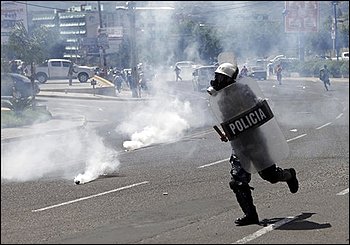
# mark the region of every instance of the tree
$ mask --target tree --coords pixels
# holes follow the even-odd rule
[[[200,24],[195,26],[193,33],[197,38],[199,55],[201,60],[204,60],[208,62],[213,61],[217,58],[218,54],[222,52],[222,49],[220,41],[217,36],[216,30],[209,26],[201,24]]]
[[[28,32],[23,23],[19,21],[15,26],[13,30],[10,34],[8,44],[9,49],[13,51],[18,59],[20,59],[26,63],[27,65],[30,64],[32,91],[32,96],[35,100],[34,84],[35,78],[35,65],[42,62],[49,57],[50,49],[52,43],[54,43],[55,38],[54,34],[45,27],[41,27],[35,28],[32,32]]]
[[[185,19],[173,28],[173,33],[178,33],[177,45],[174,51],[176,61],[177,60],[188,60],[203,61],[207,63],[212,62],[222,50],[221,44],[216,31],[209,25],[199,23],[190,19]]]

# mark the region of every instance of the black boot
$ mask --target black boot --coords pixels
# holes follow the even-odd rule
[[[249,185],[244,185],[246,186],[240,186],[236,189],[234,191],[236,195],[236,198],[241,208],[244,213],[244,216],[235,220],[235,224],[238,226],[243,226],[253,224],[259,224],[259,220],[256,208],[253,203],[253,199],[251,194],[251,190]]]
[[[299,185],[298,181],[296,177],[296,172],[294,168],[289,168],[291,169],[288,169],[292,177],[288,180],[287,179],[287,183],[291,193],[296,193],[298,191]]]
[[[296,172],[294,168],[287,169],[283,169],[279,167],[278,168],[275,164],[259,172],[259,174],[263,179],[268,181],[273,184],[282,181],[287,183],[291,193],[295,193],[298,191],[299,185],[298,181],[296,177]]]
[[[235,220],[235,224],[238,226],[244,226],[254,224],[259,224],[259,219],[257,213],[253,214],[246,214],[241,218],[239,218]]]

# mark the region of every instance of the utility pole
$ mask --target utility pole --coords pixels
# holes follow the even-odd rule
[[[106,61],[106,56],[105,49],[102,44],[100,48],[100,63],[104,70],[106,71],[107,66]],[[101,6],[100,1],[96,1],[98,2],[98,6],[99,20],[100,29],[102,32],[103,24],[102,19]]]
[[[334,22],[332,24],[334,25],[332,29],[333,49],[334,55],[335,53],[338,62],[339,59],[339,55],[338,51],[337,38],[338,33],[337,32],[337,7],[338,1],[332,1],[334,17]]]
[[[131,52],[130,63],[132,71],[132,76],[135,82],[136,81],[138,80],[137,67],[137,61],[136,42],[136,36],[135,17],[135,3],[134,1],[130,1],[128,2],[127,3],[127,8],[129,17],[130,27],[130,42]]]
[[[136,33],[136,22],[135,18],[136,10],[143,10],[141,11],[150,10],[174,10],[174,8],[172,7],[158,7],[160,6],[154,7],[136,7],[136,1],[128,1],[125,6],[116,6],[116,10],[121,10],[126,11],[128,17],[129,23],[129,32],[130,52],[130,56],[129,65],[131,69],[137,69],[138,59],[137,54]]]

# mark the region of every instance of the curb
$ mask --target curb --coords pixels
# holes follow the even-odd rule
[[[60,98],[79,99],[98,100],[108,100],[127,101],[143,101],[153,99],[151,98],[145,97],[147,98],[132,98],[131,96],[129,97],[117,97],[119,96],[113,97],[109,96],[88,94],[76,93],[72,94],[72,93],[69,94],[67,93],[57,94],[62,92],[49,92],[41,91],[44,92],[48,94],[46,94],[37,94],[36,97],[56,97]],[[49,94],[47,93],[51,93],[53,94]]]
[[[53,130],[48,130],[42,129],[42,132],[38,133],[24,135],[16,136],[10,137],[12,136],[3,136],[3,132],[7,132],[6,131],[7,128],[2,128],[1,131],[2,131],[1,138],[1,143],[8,143],[17,141],[25,139],[29,139],[38,137],[39,136],[46,136],[49,134],[54,134],[71,131],[72,130],[79,130],[85,128],[87,124],[86,119],[85,117],[81,117],[77,123],[75,123],[80,125],[78,125],[72,126],[65,128]],[[9,128],[7,129],[13,130],[13,129],[17,130],[21,130],[21,128]],[[53,122],[51,121],[56,119],[52,119],[46,122],[47,123]],[[28,126],[35,126],[35,124],[31,125]],[[65,118],[63,117],[62,116],[61,120]],[[60,117],[59,115],[58,118]]]
[[[85,128],[85,123],[84,125],[74,126],[70,128],[64,129],[60,129],[56,130],[48,131],[42,133],[27,135],[11,137],[4,138],[1,139],[1,143],[9,143],[25,139],[30,139],[42,136],[46,136],[49,134],[53,134],[70,131],[71,130],[79,130]]]

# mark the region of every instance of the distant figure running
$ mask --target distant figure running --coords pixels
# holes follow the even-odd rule
[[[176,65],[174,70],[176,74],[176,81],[177,83],[179,78],[182,82],[182,77],[180,76],[181,70],[181,68]]]

